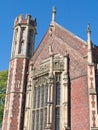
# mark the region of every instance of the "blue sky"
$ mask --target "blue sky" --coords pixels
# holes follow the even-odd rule
[[[35,18],[37,18],[37,30],[36,43],[35,41],[36,47],[37,47],[42,38],[46,32],[49,26],[51,19],[51,15],[52,7],[55,6],[56,6],[57,10],[56,18],[56,22],[63,26],[63,27],[67,29],[73,33],[77,35],[81,38],[85,40],[87,40],[87,24],[90,23],[92,32],[92,41],[96,44],[98,45],[98,0],[1,0],[0,3],[0,70],[3,70],[8,69],[11,51],[12,40],[13,34],[13,25],[15,17],[19,16],[21,14],[25,14],[23,15],[30,14]]]

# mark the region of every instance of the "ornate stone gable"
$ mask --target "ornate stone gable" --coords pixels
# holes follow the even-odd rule
[[[49,73],[50,69],[50,58],[46,58],[48,59],[43,60],[39,67],[34,67],[32,71],[32,76],[35,78],[46,74]],[[62,72],[64,68],[64,65],[62,56],[59,54],[55,55],[54,54],[53,63],[53,71],[56,72]]]

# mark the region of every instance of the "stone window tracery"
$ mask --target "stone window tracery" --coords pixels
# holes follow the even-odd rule
[[[35,81],[36,84],[35,85],[33,89],[33,94],[34,92],[33,97],[33,103],[32,118],[32,130],[43,130],[45,128],[47,119],[47,98],[48,94],[47,96],[48,92],[48,82],[47,84],[45,80],[42,76],[42,78],[37,78]]]
[[[56,72],[51,74],[54,74],[50,76],[49,74],[50,70],[50,62],[49,64],[50,59],[45,60],[45,62],[42,62],[42,63],[39,67],[34,69],[32,72],[33,72],[34,80],[35,84],[33,94],[33,107],[32,111],[35,112],[35,117],[31,117],[35,119],[35,123],[33,128],[32,126],[32,130],[42,130],[46,129],[52,126],[48,126],[53,124],[49,123],[51,122],[51,118],[55,119],[54,120],[53,123],[54,121],[53,127],[54,125],[54,130],[60,130],[61,125],[60,124],[60,113],[61,109],[60,105],[61,99],[60,97],[61,93],[61,74],[64,69],[63,61],[62,60],[60,61],[59,55],[55,57],[54,56],[53,67],[53,71]],[[54,111],[53,115],[51,115],[52,110]],[[32,120],[33,122],[33,119]]]

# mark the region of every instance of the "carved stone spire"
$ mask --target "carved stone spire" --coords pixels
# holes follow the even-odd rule
[[[88,43],[91,43],[91,32],[90,25],[89,23],[87,28],[88,38]]]
[[[52,22],[56,21],[55,20],[56,14],[56,7],[53,7],[52,14]]]

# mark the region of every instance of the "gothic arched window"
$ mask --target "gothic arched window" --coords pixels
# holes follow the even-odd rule
[[[32,117],[32,130],[42,130],[46,127],[47,117],[47,104],[48,90],[48,84],[47,83],[45,84],[40,84],[42,85],[36,84],[36,86],[34,86],[33,91],[33,102]]]

